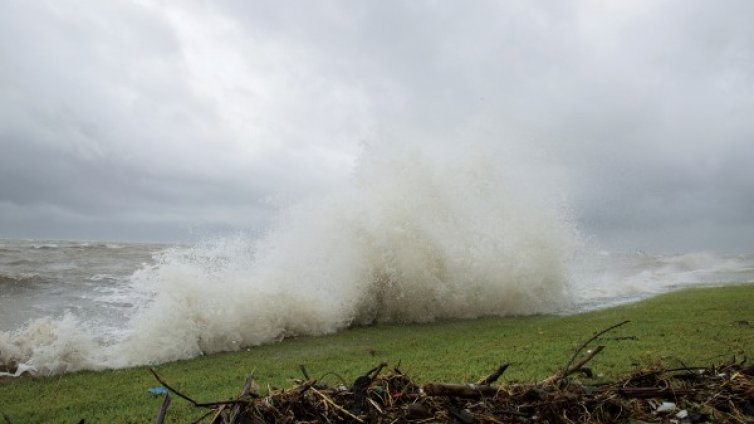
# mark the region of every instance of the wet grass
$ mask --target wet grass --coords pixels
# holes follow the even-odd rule
[[[492,371],[502,360],[512,364],[504,376],[503,381],[536,381],[551,375],[568,360],[574,349],[594,332],[624,320],[633,321],[599,340],[607,348],[590,363],[597,379],[610,379],[653,364],[670,366],[703,365],[728,361],[735,355],[754,355],[754,284],[719,288],[691,289],[670,293],[634,304],[571,316],[538,316],[484,319],[419,325],[385,325],[352,329],[329,336],[293,339],[270,345],[251,348],[246,351],[218,354],[161,365],[156,369],[169,383],[200,401],[219,400],[236,396],[243,386],[245,377],[253,372],[263,388],[289,386],[292,378],[300,378],[298,364],[305,364],[311,375],[336,384],[341,377],[348,382],[383,359],[393,365],[400,361],[402,370],[418,381],[472,382]],[[100,372],[83,372],[45,378],[28,378],[0,381],[0,409],[15,423],[45,422],[76,423],[83,418],[89,423],[104,422],[140,423],[153,421],[162,399],[149,394],[145,389],[159,385],[144,367]],[[176,397],[169,411],[167,422],[189,422],[204,413]]]

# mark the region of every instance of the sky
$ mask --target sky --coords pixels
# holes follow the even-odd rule
[[[754,251],[754,51],[753,1],[474,1],[183,1],[3,1],[0,6],[0,237],[150,241],[187,240],[236,231],[259,231],[271,223],[281,206],[324,191],[351,176],[362,155],[385,142],[407,145],[420,154],[452,145],[503,144],[544,155],[566,180],[568,201],[579,230],[606,247],[658,251],[715,250]]]

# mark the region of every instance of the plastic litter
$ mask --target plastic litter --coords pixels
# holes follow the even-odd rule
[[[162,395],[167,393],[167,389],[165,387],[161,386],[157,386],[157,387],[148,388],[147,391],[152,394],[156,396]]]
[[[672,402],[663,402],[657,407],[656,412],[660,413],[665,412],[670,412],[675,410],[676,408],[676,404]]]

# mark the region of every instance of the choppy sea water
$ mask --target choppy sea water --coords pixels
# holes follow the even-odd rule
[[[140,300],[132,284],[134,272],[154,264],[156,254],[169,247],[165,245],[148,244],[29,240],[0,240],[0,330],[5,331],[17,329],[30,320],[49,316],[60,317],[67,312],[73,313],[91,322],[97,322],[106,333],[122,326],[130,312]]]

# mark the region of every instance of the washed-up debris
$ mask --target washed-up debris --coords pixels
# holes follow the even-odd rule
[[[146,389],[148,392],[156,396],[157,396],[168,393],[166,388],[161,386],[156,386],[158,387],[154,387]]]
[[[601,346],[591,350],[580,359],[579,355],[591,341],[625,322],[598,333],[580,346],[567,365],[554,375],[536,384],[494,384],[508,368],[508,364],[501,364],[493,373],[473,384],[416,383],[397,367],[386,373],[381,372],[388,366],[383,363],[361,375],[349,387],[342,385],[331,387],[311,378],[302,365],[301,370],[304,378],[291,388],[274,391],[265,396],[258,394],[253,377],[249,377],[239,397],[235,399],[215,402],[197,402],[169,385],[152,369],[154,376],[167,390],[199,407],[209,410],[194,423],[224,424],[301,423],[603,423],[627,422],[664,423],[754,423],[754,366],[745,366],[745,360],[719,366],[644,370],[617,382],[589,386],[570,376],[581,372],[587,362],[602,350]],[[163,423],[169,403],[167,398],[159,410],[156,423]]]

